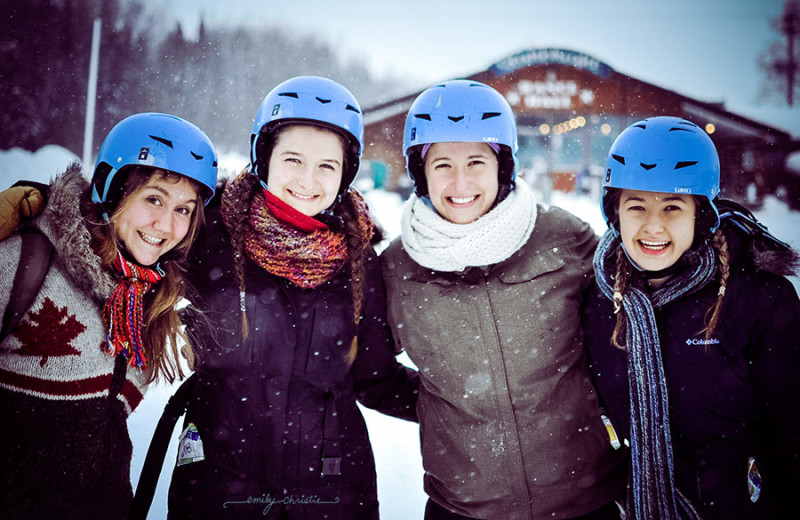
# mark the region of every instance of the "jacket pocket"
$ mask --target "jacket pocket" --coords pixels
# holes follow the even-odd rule
[[[512,264],[514,269],[500,269],[499,273],[499,277],[502,282],[509,284],[526,282],[550,273],[554,273],[563,269],[565,265],[565,261],[563,257],[559,252],[559,248],[555,247],[546,251],[540,253],[532,257],[526,262]],[[521,269],[517,266],[523,265]]]

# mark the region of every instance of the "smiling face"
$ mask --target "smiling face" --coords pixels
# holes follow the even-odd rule
[[[666,193],[629,190],[622,190],[618,209],[620,233],[623,244],[631,259],[646,271],[658,271],[672,266],[691,246],[694,238],[696,203],[692,196]]]
[[[425,173],[431,202],[441,216],[451,222],[459,224],[466,224],[479,218],[489,210],[497,197],[499,185],[498,176],[498,163],[496,155],[487,144],[476,142],[460,142],[448,143],[434,143],[428,151],[425,160]]]
[[[300,212],[308,216],[315,216],[332,205],[337,196],[342,177],[344,165],[344,146],[342,138],[332,131],[308,125],[293,125],[279,132],[270,156],[268,171],[268,184],[270,192]]]
[[[136,262],[144,266],[154,265],[161,256],[171,250],[183,240],[189,229],[200,199],[195,188],[185,177],[165,176],[161,170],[155,170],[142,187],[125,196],[111,218],[117,238]]]

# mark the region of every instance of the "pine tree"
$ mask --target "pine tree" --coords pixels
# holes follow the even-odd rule
[[[800,87],[800,0],[786,0],[783,13],[773,21],[773,27],[783,36],[784,41],[773,43],[765,54],[761,56],[760,65],[766,74],[766,79],[769,84],[767,90],[781,90],[785,93],[787,105],[793,106],[795,93]]]

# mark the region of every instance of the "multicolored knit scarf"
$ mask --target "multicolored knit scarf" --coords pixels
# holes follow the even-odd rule
[[[654,311],[674,300],[699,290],[714,280],[715,270],[715,252],[706,241],[698,249],[684,252],[685,268],[673,276],[662,286],[651,293],[645,288],[642,280],[633,280],[626,289],[622,302],[626,315],[626,345],[630,399],[632,484],[633,506],[629,513],[634,520],[699,520],[700,516],[688,500],[675,485],[667,383],[662,361],[660,340]],[[614,301],[613,265],[620,239],[612,230],[608,230],[602,238],[595,253],[593,265],[597,283],[602,292],[609,300]]]
[[[130,366],[144,369],[147,365],[146,353],[141,334],[144,326],[143,321],[144,307],[143,298],[153,285],[161,280],[162,276],[155,270],[143,267],[126,260],[119,252],[116,261],[111,265],[114,275],[119,282],[104,305],[103,318],[107,333],[107,341],[101,346],[106,353],[116,356],[122,353],[129,362]]]
[[[325,228],[308,232],[300,229],[292,223],[297,219],[277,218],[268,207],[265,197],[257,194],[250,200],[249,223],[244,232],[244,246],[248,256],[266,271],[289,280],[295,285],[302,288],[314,288],[333,278],[344,265],[348,252],[345,234]],[[368,243],[373,231],[373,224],[369,216],[367,206],[360,194],[353,190],[351,195],[358,209],[358,218],[364,243]],[[283,212],[298,212],[288,205]]]

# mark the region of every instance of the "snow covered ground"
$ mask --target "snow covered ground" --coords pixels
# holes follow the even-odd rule
[[[417,425],[382,415],[368,409],[364,410],[376,458],[381,515],[384,520],[404,520],[410,518],[422,518],[426,497],[422,489],[422,469]],[[64,149],[56,146],[47,146],[34,153],[15,149],[0,152],[0,190],[5,189],[18,179],[28,179],[46,182],[77,157]],[[131,416],[129,422],[134,451],[131,474],[133,485],[137,483],[152,433],[168,398],[175,389],[171,385],[157,385],[149,390],[143,402]],[[776,235],[800,250],[800,212],[792,211],[782,202],[774,198],[767,198],[763,207],[755,215]],[[397,237],[403,200],[395,194],[379,190],[366,192],[366,198],[388,238]],[[553,192],[550,203],[562,207],[586,221],[600,234],[605,227],[597,202],[589,197]],[[157,520],[166,518],[166,500],[168,485],[176,455],[177,443],[173,443],[163,470],[149,518]],[[230,172],[239,171],[247,162],[244,157],[236,155],[223,155],[220,159],[220,169]],[[800,293],[800,278],[795,277],[792,281]],[[404,355],[403,362],[412,364]],[[175,439],[179,433],[176,426]]]

